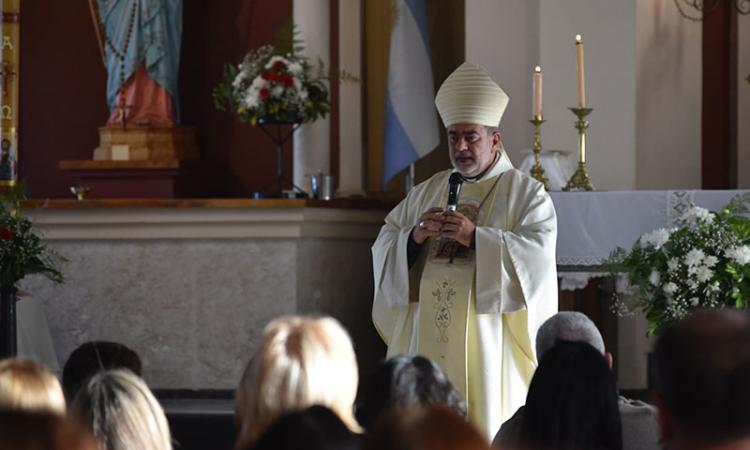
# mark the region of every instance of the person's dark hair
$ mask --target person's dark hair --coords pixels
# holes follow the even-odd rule
[[[367,430],[364,439],[363,446],[365,450],[397,449],[402,450],[489,450],[489,446],[484,436],[464,418],[442,405],[428,405],[424,407],[399,409],[392,409],[377,419],[372,428]]]
[[[691,438],[718,442],[750,436],[750,316],[744,312],[724,310],[709,310],[698,312],[665,330],[658,340],[654,352],[654,379],[656,395],[662,403],[676,431]]]
[[[103,370],[118,369],[127,369],[140,377],[142,373],[142,363],[137,353],[123,344],[105,341],[91,341],[82,344],[71,353],[64,366],[62,376],[62,382],[63,390],[68,401],[72,401],[79,389],[94,375]]]
[[[284,415],[273,423],[261,436],[257,442],[250,448],[254,450],[295,450],[303,448],[307,450],[358,450],[360,446],[360,439],[342,421],[336,413],[321,405],[316,405],[305,409]]]
[[[365,428],[373,424],[376,419],[386,411],[395,408],[404,408],[416,406],[435,405],[442,405],[451,409],[462,417],[466,417],[467,411],[466,403],[445,374],[433,361],[421,356],[400,355],[381,362],[363,387],[357,405],[356,414],[358,422]]]
[[[520,441],[523,447],[530,450],[546,449],[567,450],[622,450],[621,427],[617,394],[614,377],[600,352],[590,345],[582,342],[567,342],[561,341],[544,354],[530,384],[521,428]]]

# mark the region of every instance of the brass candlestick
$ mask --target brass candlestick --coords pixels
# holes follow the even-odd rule
[[[541,115],[536,115],[529,121],[534,125],[533,140],[533,150],[535,162],[533,167],[531,168],[530,172],[533,178],[540,182],[544,185],[545,190],[549,190],[549,181],[545,174],[541,161],[541,156],[540,156],[542,148],[540,127],[545,122]]]
[[[563,189],[564,191],[579,190],[585,190],[590,191],[594,189],[586,170],[586,144],[585,133],[590,123],[585,118],[594,110],[591,108],[568,108],[579,118],[575,123],[575,127],[578,131],[579,137],[579,159],[577,169],[566,185]]]
[[[90,190],[90,187],[80,186],[71,186],[70,188],[70,192],[76,196],[77,200],[81,201],[86,199],[88,194]]]

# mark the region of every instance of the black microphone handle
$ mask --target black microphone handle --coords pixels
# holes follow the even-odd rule
[[[457,205],[459,200],[460,192],[462,184],[460,183],[452,183],[449,185],[448,202],[446,210],[449,211],[457,211]]]

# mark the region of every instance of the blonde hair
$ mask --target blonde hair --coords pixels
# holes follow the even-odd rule
[[[64,395],[60,383],[53,373],[45,367],[32,361],[14,358],[10,358],[0,361],[0,407],[8,409],[21,410],[32,412],[46,412],[64,415],[66,408]]]
[[[162,408],[143,380],[128,370],[119,369],[99,372],[76,395],[72,408],[90,427],[102,450],[126,450],[133,449],[156,450],[172,450],[169,426]]]
[[[256,441],[272,422],[285,413],[297,411],[316,404],[332,409],[351,430],[357,432],[361,430],[354,417],[353,408],[358,382],[358,373],[356,359],[350,337],[338,321],[329,317],[284,316],[270,322],[265,328],[261,344],[255,356],[246,369],[237,391],[236,400],[236,413],[239,430],[236,448],[246,448]]]

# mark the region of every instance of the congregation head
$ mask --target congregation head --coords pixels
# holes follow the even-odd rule
[[[575,311],[560,311],[545,321],[539,329],[536,338],[536,348],[537,356],[540,360],[546,352],[556,345],[559,341],[578,342],[583,342],[588,344],[598,350],[601,354],[605,354],[605,347],[603,339],[595,324],[583,313]]]
[[[284,413],[296,411],[317,404],[331,408],[351,430],[359,430],[353,410],[358,384],[358,369],[351,339],[339,322],[329,317],[284,316],[270,322],[265,328],[258,350],[244,374],[236,393],[236,418],[239,430],[237,448],[248,448],[270,424]]]
[[[142,376],[142,363],[139,356],[135,351],[120,343],[105,341],[90,341],[82,344],[70,354],[63,368],[62,383],[65,394],[68,399],[72,400],[80,387],[84,385],[90,377],[103,370],[116,369],[127,369],[138,376]]]
[[[160,404],[142,379],[126,369],[118,369],[98,372],[78,392],[71,407],[72,412],[88,426],[98,442],[102,450],[127,450],[132,449],[171,450],[171,435],[166,417]]]
[[[560,341],[544,353],[530,383],[521,429],[520,440],[528,450],[551,450],[622,449],[621,427],[617,393],[613,374],[599,351],[587,343]]]
[[[38,363],[28,360],[13,358],[8,358],[0,361],[0,408],[16,410],[22,410],[36,412],[48,412],[63,415],[66,410],[65,398],[60,383],[51,371]]]
[[[442,405],[449,408],[459,415],[465,417],[467,413],[466,403],[446,375],[433,361],[421,356],[400,355],[385,360],[378,365],[361,390],[361,394],[357,403],[357,420],[366,428],[372,425],[380,415],[393,408],[406,408],[430,405]]]
[[[397,449],[402,450],[489,450],[489,446],[484,436],[464,418],[445,406],[435,405],[405,409],[394,409],[379,418],[365,436],[363,445],[365,450]]]
[[[307,450],[358,450],[360,446],[360,438],[345,425],[336,413],[321,405],[315,405],[305,409],[285,414],[275,421],[269,427],[252,447],[252,450],[295,450],[303,448]]]
[[[80,423],[72,418],[55,413],[35,411],[11,410],[0,408],[0,450],[102,450],[97,445],[90,432]]]
[[[666,329],[656,343],[654,356],[655,360],[654,382],[663,438],[668,449],[674,441],[682,442],[689,441],[697,448],[706,443],[718,444],[740,439],[750,440],[750,317],[747,313],[734,310],[705,310],[696,313]]]

